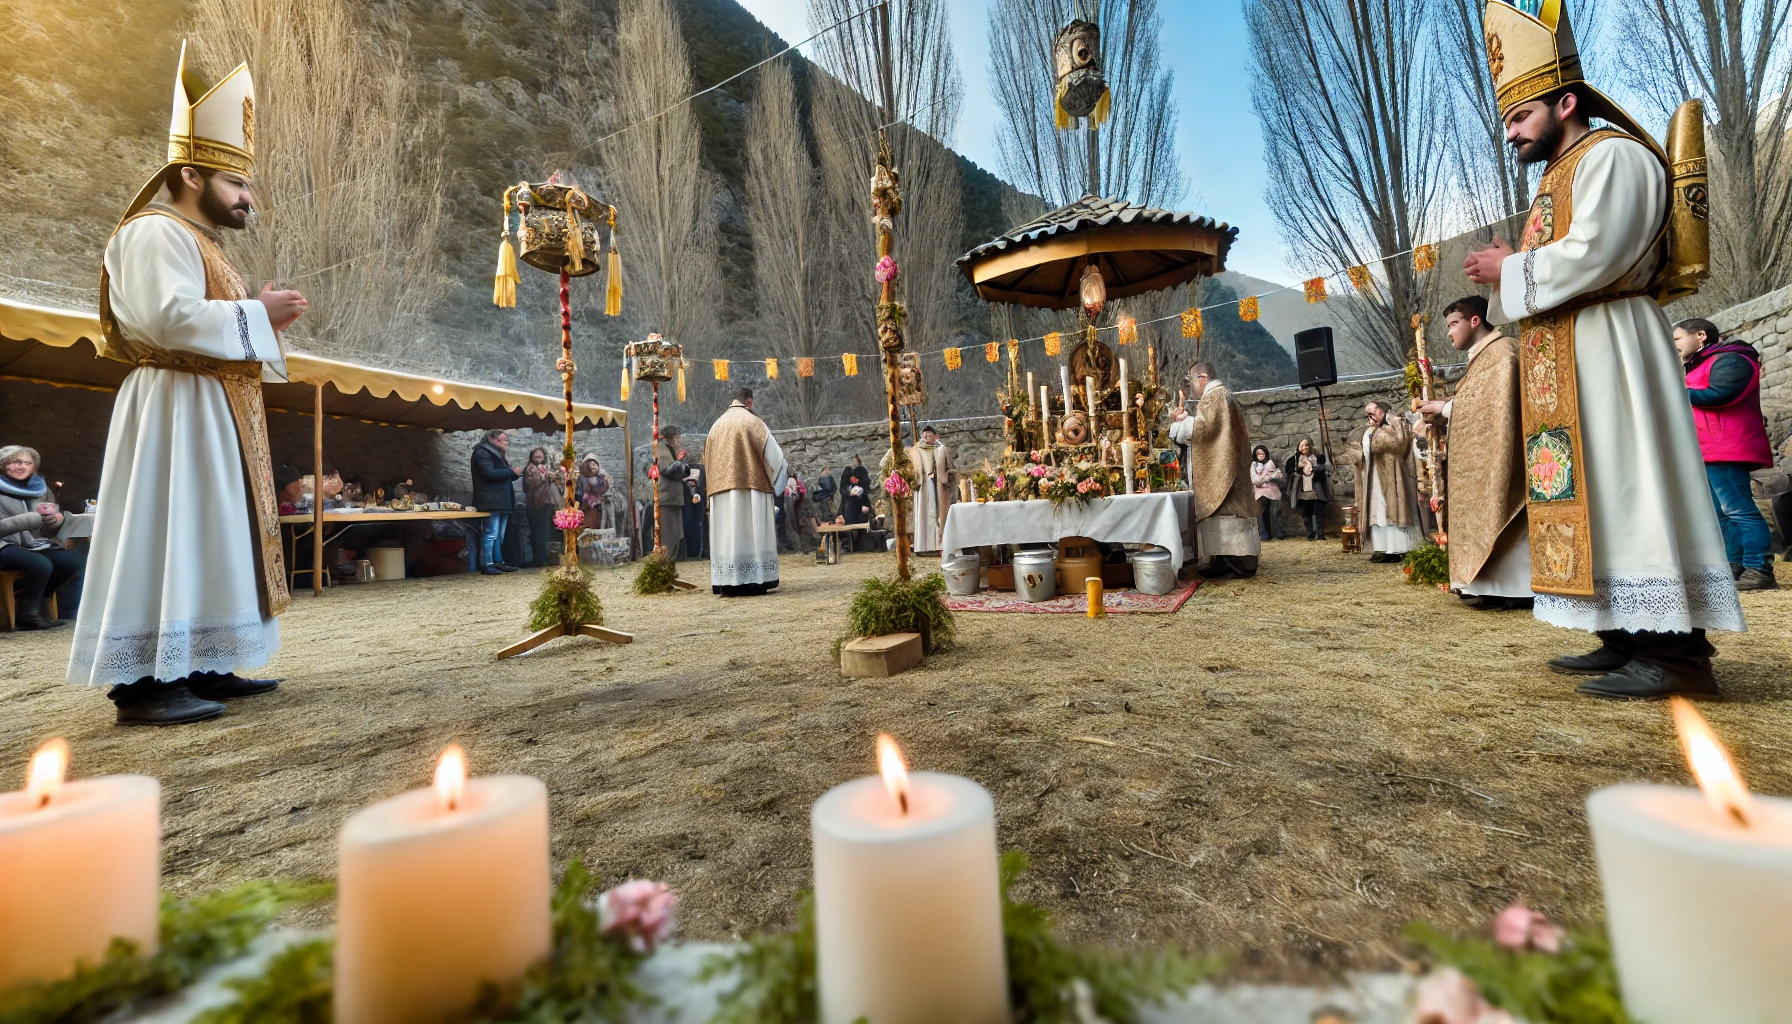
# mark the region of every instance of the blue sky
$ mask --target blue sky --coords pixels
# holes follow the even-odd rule
[[[1238,0],[1164,0],[1160,5],[1164,23],[1163,55],[1175,75],[1175,95],[1180,108],[1177,149],[1191,186],[1185,206],[1241,228],[1228,263],[1230,269],[1282,283],[1308,276],[1285,263],[1285,249],[1263,195],[1262,141],[1249,96],[1248,35]],[[998,119],[988,81],[988,0],[949,0],[953,29],[953,40],[966,88],[966,98],[954,148],[985,168],[999,173],[995,140]],[[789,43],[808,37],[804,0],[738,0]]]

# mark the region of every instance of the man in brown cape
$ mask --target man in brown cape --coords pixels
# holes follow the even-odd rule
[[[1401,417],[1390,415],[1388,405],[1372,400],[1364,406],[1369,426],[1357,441],[1340,454],[1343,461],[1357,470],[1355,503],[1359,511],[1359,522],[1367,527],[1372,562],[1400,562],[1405,553],[1419,548],[1424,540],[1416,520],[1417,503],[1412,430]]]
[[[1260,552],[1258,511],[1249,474],[1250,446],[1248,425],[1228,390],[1216,377],[1214,364],[1200,361],[1191,368],[1191,392],[1199,397],[1192,417],[1177,408],[1170,429],[1171,440],[1188,446],[1189,480],[1193,494],[1197,544],[1202,575],[1209,579],[1245,578],[1256,575]]]
[[[724,596],[759,595],[777,587],[779,582],[778,542],[774,508],[775,495],[783,492],[787,468],[781,448],[765,423],[752,412],[753,392],[746,388],[738,389],[730,408],[714,423],[705,439],[704,456],[709,475],[711,591]]]
[[[1448,485],[1449,489],[1448,544],[1451,584],[1463,594],[1470,606],[1484,611],[1532,607],[1530,553],[1522,465],[1519,358],[1516,342],[1486,323],[1488,299],[1471,295],[1452,304],[1445,313],[1453,347],[1468,352],[1468,365],[1452,399],[1423,402],[1418,410],[1434,422],[1441,420],[1449,425]]]

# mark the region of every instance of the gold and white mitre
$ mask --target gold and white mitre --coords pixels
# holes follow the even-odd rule
[[[240,64],[220,81],[209,86],[187,65],[187,44],[183,41],[174,87],[166,161],[144,185],[124,214],[127,219],[154,198],[169,167],[186,165],[233,172],[249,177],[254,163],[254,94],[251,76],[246,63]]]
[[[1568,85],[1582,86],[1590,98],[1582,113],[1601,118],[1659,152],[1659,145],[1622,107],[1586,82],[1564,0],[1490,0],[1486,5],[1484,28],[1488,62],[1502,119],[1520,104],[1547,98]]]

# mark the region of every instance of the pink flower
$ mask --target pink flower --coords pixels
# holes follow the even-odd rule
[[[897,278],[899,270],[896,262],[891,256],[885,255],[878,260],[874,272],[876,280],[880,283],[889,283]]]
[[[632,879],[603,893],[598,900],[600,927],[604,933],[623,935],[636,954],[649,954],[670,935],[674,927],[674,913],[678,897],[665,884],[643,879]]]
[[[577,530],[583,523],[583,512],[576,509],[563,509],[555,512],[553,519],[555,528],[562,530]]]
[[[657,465],[650,465],[647,474],[650,480],[655,480],[659,479],[659,470]]]
[[[1530,908],[1521,899],[1495,916],[1491,924],[1492,935],[1497,944],[1511,950],[1533,949],[1551,954],[1559,952],[1564,935],[1563,929],[1553,923],[1543,914]]]
[[[889,495],[898,498],[908,496],[911,492],[906,480],[898,473],[892,473],[884,482],[883,487]]]
[[[993,489],[999,491],[1006,489],[1006,481],[1003,475],[997,474],[993,480]]]

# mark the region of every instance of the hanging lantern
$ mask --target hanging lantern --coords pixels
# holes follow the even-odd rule
[[[660,334],[652,333],[645,340],[629,343],[624,354],[634,361],[634,378],[639,381],[662,382],[672,379],[682,359],[682,348],[679,344],[665,340]]]
[[[1107,296],[1106,283],[1098,267],[1092,261],[1085,264],[1079,283],[1080,299],[1084,310],[1091,321],[1095,320],[1104,308]]]
[[[610,207],[593,200],[578,185],[551,180],[542,184],[521,183],[506,193],[506,199],[514,196],[520,215],[517,236],[521,246],[517,257],[524,263],[554,274],[564,271],[573,278],[598,273],[602,266],[597,259],[600,248],[598,232],[591,218],[610,216]]]
[[[1089,117],[1097,126],[1106,121],[1111,101],[1110,91],[1103,75],[1099,27],[1090,21],[1074,20],[1057,34],[1052,45],[1057,85],[1055,108],[1055,121],[1059,129],[1069,129],[1075,118]]]

